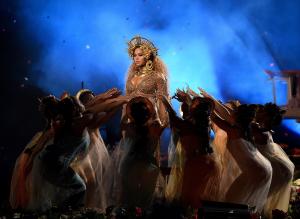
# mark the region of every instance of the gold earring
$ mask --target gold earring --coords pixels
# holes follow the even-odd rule
[[[153,62],[150,60],[149,59],[146,63],[146,68],[149,72],[150,71],[153,69]]]

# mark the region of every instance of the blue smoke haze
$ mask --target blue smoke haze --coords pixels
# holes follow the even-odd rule
[[[170,88],[171,94],[178,88],[189,86],[194,89],[201,87],[223,101],[230,99],[238,99],[246,103],[265,103],[273,100],[272,91],[272,84],[263,70],[300,69],[300,30],[298,26],[300,19],[300,3],[296,0],[285,1],[267,0],[237,1],[206,0],[200,1],[193,0],[189,1],[140,0],[128,1],[115,0],[111,1],[89,0],[90,1],[66,0],[47,1],[43,0],[22,0],[19,13],[30,40],[40,47],[40,57],[32,66],[30,77],[33,82],[48,92],[59,95],[65,90],[75,93],[80,87],[81,80],[85,82],[85,86],[97,92],[101,92],[112,87],[118,87],[123,89],[127,70],[131,62],[127,54],[126,42],[136,35],[141,35],[152,40],[159,49],[159,54],[168,67]],[[278,104],[286,104],[286,84],[276,81]],[[285,125],[300,134],[300,125],[293,121],[286,121]]]

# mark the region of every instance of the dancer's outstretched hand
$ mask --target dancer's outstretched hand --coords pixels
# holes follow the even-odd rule
[[[203,89],[199,87],[198,86],[198,90],[199,90],[201,95],[204,97],[212,99],[214,98]]]
[[[174,94],[173,98],[178,100],[180,102],[187,102],[190,98],[188,94],[189,93],[184,92],[183,90],[177,89],[175,95]]]
[[[122,92],[120,92],[122,91],[116,88],[113,88],[108,90],[102,94],[98,95],[100,96],[101,95],[103,99],[115,98],[116,97],[120,96]]]
[[[110,97],[114,98],[112,97],[120,96],[122,92],[120,92],[122,91],[116,88],[113,88],[109,90],[105,93],[107,93],[111,96]]]
[[[193,97],[199,97],[199,94],[198,94],[193,90],[191,88],[187,88],[187,93]]]
[[[113,89],[110,89],[103,93],[95,96],[87,105],[89,107],[94,105],[102,101],[104,101],[110,99],[115,98],[121,95],[121,91],[120,90],[116,88],[111,88]]]

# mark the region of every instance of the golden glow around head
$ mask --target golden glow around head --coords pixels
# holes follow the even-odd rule
[[[129,56],[133,58],[134,57],[134,53],[137,48],[139,48],[142,50],[144,57],[145,55],[146,60],[149,60],[152,54],[154,58],[156,55],[157,57],[157,52],[158,50],[154,45],[152,42],[145,38],[138,36],[136,36],[128,42],[128,52]]]

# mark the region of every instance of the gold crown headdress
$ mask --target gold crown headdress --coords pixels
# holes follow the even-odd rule
[[[146,57],[146,59],[149,59],[151,55],[151,53],[154,57],[158,55],[157,51],[159,50],[154,46],[154,45],[152,42],[145,38],[138,36],[136,36],[130,40],[127,44],[128,44],[128,52],[130,57],[132,57],[134,56],[134,52],[136,48],[141,48],[143,52]]]

